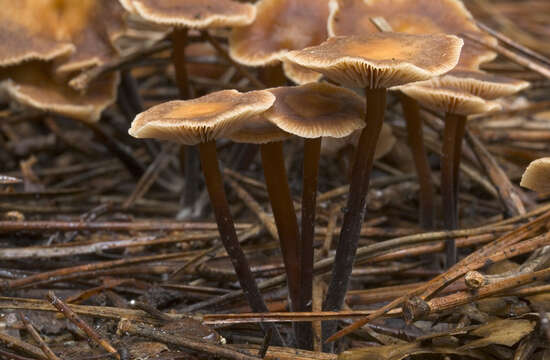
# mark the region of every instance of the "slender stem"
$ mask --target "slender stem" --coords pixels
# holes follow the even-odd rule
[[[188,30],[184,27],[174,27],[172,34],[172,42],[173,50],[172,54],[175,71],[177,85],[180,93],[181,98],[185,100],[191,98],[191,93],[190,89],[185,56],[185,50],[188,40]]]
[[[455,147],[453,163],[453,176],[454,196],[456,211],[456,215],[458,218],[458,196],[459,186],[460,164],[462,152],[463,138],[464,140],[466,129],[466,124],[467,118],[463,115],[455,115],[456,121],[457,123],[456,128],[455,139]],[[457,224],[458,226],[458,219]]]
[[[305,139],[304,144],[303,177],[302,204],[302,214],[301,241],[300,245],[301,263],[300,281],[301,287],[301,296],[300,305],[297,310],[300,311],[311,311],[312,307],[313,284],[314,244],[315,216],[319,162],[322,138],[316,138],[314,139]],[[313,343],[311,323],[298,323],[296,326],[296,338],[299,347],[305,349],[312,349]]]
[[[137,179],[141,178],[145,171],[145,167],[135,158],[130,149],[118,141],[109,134],[104,131],[97,123],[88,123],[84,122],[84,124],[94,132],[94,134],[108,150],[118,158],[123,164],[132,176]]]
[[[188,41],[188,29],[184,27],[174,27],[172,34],[172,42],[173,50],[172,54],[175,71],[177,86],[179,90],[181,99],[185,100],[191,98],[191,94],[185,56],[185,51]],[[185,172],[185,187],[182,196],[182,202],[185,207],[193,206],[199,192],[198,167],[199,161],[197,151],[190,147],[185,147],[185,156],[182,161]],[[182,152],[185,145],[182,145]]]
[[[445,120],[445,124],[443,138],[441,162],[441,192],[443,209],[444,225],[446,230],[453,230],[457,228],[458,219],[457,218],[457,203],[455,198],[456,194],[455,187],[455,169],[458,169],[458,165],[455,165],[456,159],[460,160],[460,155],[457,156],[456,151],[459,148],[456,143],[459,130],[459,122],[458,116],[447,113]],[[446,266],[449,267],[456,263],[456,247],[454,239],[446,239],[446,254],[447,262]]]
[[[423,140],[422,121],[420,117],[420,108],[417,101],[401,93],[400,99],[406,121],[408,141],[413,158],[420,188],[419,190],[420,222],[423,229],[432,229],[434,224],[434,193],[435,193],[431,170]]]
[[[260,145],[262,161],[267,189],[280,240],[283,259],[287,275],[290,301],[292,311],[300,305],[300,266],[299,241],[300,235],[293,202],[288,184],[284,161],[282,142],[278,141]]]
[[[266,312],[268,310],[253,276],[247,259],[239,243],[234,224],[226,197],[222,177],[218,163],[216,146],[214,141],[199,144],[199,150],[201,163],[208,191],[220,234],[220,238],[232,262],[240,284],[244,294],[251,308],[255,312]],[[283,343],[282,339],[276,327],[274,330],[274,339],[279,343]]]
[[[332,279],[328,288],[323,308],[326,311],[337,311],[342,307],[348,287],[360,233],[361,226],[366,213],[366,200],[377,141],[382,127],[386,102],[386,89],[364,89],[368,105],[366,111],[366,126],[362,131],[357,150],[357,154],[353,168],[347,205],[335,256]],[[336,330],[337,322],[330,322],[323,327],[323,337],[325,338]]]

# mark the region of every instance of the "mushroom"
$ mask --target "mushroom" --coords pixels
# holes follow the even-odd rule
[[[528,166],[523,174],[520,184],[521,186],[539,193],[546,193],[550,192],[550,158],[541,158],[531,162]]]
[[[229,136],[239,130],[246,121],[264,112],[273,105],[276,97],[267,91],[253,91],[245,93],[241,93],[235,90],[225,90],[206,95],[196,99],[184,101],[172,101],[157,105],[136,116],[132,123],[129,134],[137,138],[152,138],[172,141],[186,145],[198,145],[203,173],[220,234],[220,238],[233,264],[242,289],[253,311],[258,312],[268,312],[267,307],[258,288],[245,255],[239,243],[224,189],[223,179],[219,168],[216,147],[216,139]],[[279,333],[275,328],[275,337],[278,342],[282,343]]]
[[[177,85],[182,99],[191,99],[191,95],[185,58],[185,51],[188,41],[188,29],[196,29],[205,30],[213,27],[236,26],[243,26],[251,23],[255,16],[255,9],[253,5],[240,3],[235,1],[226,0],[119,0],[125,9],[132,14],[139,16],[145,21],[153,24],[173,27],[172,34],[173,60]],[[183,198],[184,205],[189,205],[193,204],[198,191],[198,185],[192,176],[198,171],[198,156],[194,148],[182,146],[181,150],[185,155],[183,162],[187,176],[186,187]]]
[[[0,16],[0,35],[3,39],[0,43],[0,66],[7,66],[16,65],[29,60],[52,60],[62,58],[56,66],[56,72],[65,73],[100,64],[116,56],[117,53],[111,42],[121,35],[124,29],[123,10],[117,2],[106,0],[84,0],[76,2],[69,0],[48,0],[44,1],[30,0],[20,0],[15,2],[8,0],[0,0],[1,11]]]
[[[253,23],[247,26],[232,29],[229,40],[230,48],[230,55],[235,61],[248,66],[281,66],[280,58],[290,50],[299,50],[308,46],[317,45],[324,41],[328,37],[326,25],[329,13],[329,0],[261,0],[256,4],[257,14]],[[298,84],[302,84],[319,80],[320,74],[288,62],[283,61],[282,68],[286,77]],[[272,80],[268,79],[265,82],[273,86],[281,85],[284,80]]]
[[[364,100],[352,91],[325,83],[310,83],[301,86],[293,87],[280,87],[268,90],[277,97],[272,107],[257,120],[248,122],[239,132],[229,137],[235,141],[260,144],[264,173],[268,192],[279,235],[287,276],[292,311],[311,311],[314,254],[313,248],[317,184],[318,164],[322,137],[345,137],[364,126],[363,118]],[[287,180],[282,148],[282,140],[292,134],[305,139],[303,167],[302,220],[301,237]],[[304,323],[296,325],[296,336],[299,347],[310,348],[312,344],[311,324]]]
[[[441,79],[432,79],[432,80],[401,86],[396,88],[425,106],[432,109],[445,112],[445,123],[441,161],[441,188],[445,229],[451,230],[456,229],[458,224],[457,201],[458,177],[462,143],[468,115],[482,113],[499,109],[500,105],[493,101],[489,101],[464,90],[456,86],[444,85],[440,84]],[[453,266],[456,261],[456,247],[454,239],[446,239],[447,267]]]
[[[366,124],[359,141],[356,160],[353,169],[349,195],[333,269],[333,274],[324,305],[325,311],[338,310],[342,305],[348,285],[361,227],[366,211],[366,197],[376,144],[383,122],[387,88],[401,84],[428,79],[449,71],[456,65],[463,42],[459,38],[449,35],[415,35],[392,33],[379,33],[362,36],[338,37],[330,38],[321,45],[287,53],[286,60],[321,73],[331,80],[349,87],[364,87],[367,105],[365,120]]]
[[[16,2],[0,0],[0,5],[3,10],[0,15],[0,85],[15,100],[28,106],[69,117],[80,121],[93,130],[102,141],[124,164],[135,178],[143,174],[143,167],[126,149],[95,124],[99,119],[103,110],[115,101],[119,78],[118,74],[112,74],[101,77],[82,93],[75,91],[66,84],[67,73],[98,65],[118,55],[111,42],[120,35],[123,27],[123,10],[118,3],[106,0],[96,1],[85,0],[77,2],[65,0],[51,1],[22,0]]]
[[[392,31],[414,34],[424,34],[443,33],[460,35],[466,33],[481,37],[494,44],[497,40],[479,29],[472,16],[460,0],[441,0],[437,1],[425,0],[331,0],[331,11],[328,24],[328,31],[331,36],[355,35],[378,32],[376,26],[371,22],[372,18],[383,17]],[[422,121],[418,104],[407,96],[399,95],[407,128],[407,136],[419,182],[420,223],[423,228],[428,229],[433,228],[434,214],[434,196],[435,192],[430,168],[423,140]],[[472,70],[477,70],[480,64],[492,60],[496,57],[495,53],[471,41],[465,41],[457,68]]]

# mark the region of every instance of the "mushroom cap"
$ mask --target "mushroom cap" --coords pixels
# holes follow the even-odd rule
[[[439,77],[428,80],[434,84],[434,87],[447,87],[456,88],[488,100],[496,99],[504,96],[508,96],[527,88],[530,84],[526,81],[495,75],[480,71],[475,71],[456,69],[448,73]]]
[[[0,0],[0,41],[0,66],[12,66],[28,60],[50,60],[64,56],[60,65],[60,71],[70,71],[101,63],[116,55],[116,51],[112,46],[111,41],[122,33],[124,27],[123,14],[123,9],[118,3],[111,0],[20,0],[16,1],[6,0]]]
[[[489,101],[458,88],[446,86],[447,87],[439,86],[430,81],[426,81],[392,88],[391,90],[399,90],[429,108],[438,111],[461,115],[469,115],[498,110],[502,107],[496,101]]]
[[[278,62],[282,55],[291,50],[296,50],[321,43],[328,37],[326,25],[329,13],[328,0],[261,0],[256,5],[257,13],[256,18],[250,26],[232,29],[229,40],[231,57],[240,63],[250,66],[258,66],[271,65]]]
[[[524,187],[537,192],[545,193],[550,191],[550,158],[546,157],[535,160],[530,163],[523,174],[520,184],[520,186]]]
[[[269,120],[262,114],[248,119],[239,129],[228,136],[229,139],[235,142],[241,143],[260,144],[286,140],[294,135],[286,132]]]
[[[344,137],[359,129],[364,128],[364,119],[365,103],[364,99],[352,91],[347,89],[325,83],[311,83],[300,86],[290,87],[280,87],[268,90],[277,97],[272,107],[263,115],[283,130],[289,133],[305,138],[332,137]]]
[[[330,38],[322,44],[296,51],[292,51],[285,55],[285,60],[321,73],[332,80],[348,87],[385,88],[427,79],[450,71],[457,63],[463,42],[460,38],[450,35],[435,34],[429,35],[415,35],[399,33],[374,33],[369,35],[347,37],[339,36]]]
[[[287,61],[283,61],[282,64],[283,71],[286,77],[292,81],[297,84],[305,84],[318,81],[322,78],[322,74],[319,73],[293,63]]]
[[[192,100],[182,101],[172,101],[157,105],[137,115],[129,130],[129,134],[138,138],[154,138],[162,140],[169,140],[188,145],[192,145],[217,139],[223,137],[228,137],[242,128],[244,122],[261,114],[273,105],[276,96],[264,90],[241,93],[235,90],[222,90]]]
[[[119,0],[127,11],[135,14],[152,23],[169,26],[177,26],[202,29],[210,27],[239,26],[250,24],[255,18],[256,10],[254,6],[250,4],[245,4],[230,0]]]
[[[124,10],[120,4],[116,1],[108,0],[95,0],[87,11],[84,26],[79,31],[75,31],[71,36],[72,42],[77,50],[59,64],[56,70],[59,73],[68,73],[95,66],[97,66],[109,61],[118,56],[118,51],[112,43],[123,34],[126,28],[126,24],[124,20]]]
[[[84,94],[74,90],[62,82],[57,82],[52,74],[53,70],[51,64],[37,63],[32,62],[10,68],[4,71],[10,76],[0,85],[13,100],[28,106],[45,111],[59,114],[90,123],[98,121],[103,110],[116,101],[116,93],[120,77],[115,73],[108,74],[99,78],[91,84]]]
[[[323,139],[321,150],[321,154],[331,156],[337,155],[339,151],[347,146],[351,146],[356,147],[360,137],[361,133],[359,130],[345,137],[339,138],[328,137]],[[387,123],[383,123],[380,134],[378,139],[374,156],[374,159],[377,160],[383,157],[391,151],[397,141],[397,140],[393,134],[392,129]]]
[[[496,44],[496,39],[482,31],[476,24],[471,14],[460,0],[331,0],[330,6],[331,10],[328,23],[328,31],[330,36],[347,36],[379,32],[376,26],[370,22],[371,17],[384,17],[394,31],[412,34],[429,34],[442,33],[458,35],[462,33],[468,33],[485,39]],[[465,42],[464,48],[459,61],[459,66],[473,70],[478,68],[481,63],[493,60],[497,54],[472,42]]]

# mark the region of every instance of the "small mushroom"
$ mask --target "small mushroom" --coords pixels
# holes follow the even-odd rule
[[[276,97],[267,91],[254,91],[246,93],[240,93],[235,90],[225,90],[206,95],[196,99],[184,101],[172,101],[157,105],[136,116],[132,123],[129,134],[137,138],[152,138],[171,141],[186,145],[198,145],[203,173],[220,234],[220,238],[232,262],[240,284],[253,311],[258,312],[264,312],[268,311],[256,283],[245,255],[239,243],[233,221],[226,198],[222,176],[219,168],[216,147],[216,139],[228,137],[243,127],[246,122],[264,112],[273,105]],[[276,340],[281,341],[277,330],[275,329]]]
[[[0,87],[4,88],[13,100],[41,110],[58,114],[81,121],[93,131],[102,141],[124,164],[132,175],[139,177],[143,172],[143,167],[125,148],[96,125],[104,109],[115,101],[119,78],[117,73],[103,76],[81,93],[69,87],[65,82],[67,73],[98,65],[118,55],[111,42],[122,33],[123,25],[123,10],[117,2],[106,0],[93,1],[85,0],[76,2],[67,0],[51,1],[22,0],[17,2],[0,0],[0,5],[3,9],[0,16]]]
[[[445,228],[449,230],[456,229],[458,225],[457,200],[458,179],[462,142],[464,136],[466,123],[468,115],[482,113],[499,109],[500,105],[493,101],[489,101],[458,88],[448,86],[444,87],[439,85],[437,79],[414,84],[410,84],[396,88],[425,106],[432,109],[445,112],[445,123],[441,161],[441,187]],[[447,239],[446,243],[447,261],[447,267],[452,266],[456,261],[456,247],[454,239]]]
[[[24,61],[33,60],[53,60],[63,56],[62,60],[56,65],[56,72],[65,73],[100,64],[114,57],[117,53],[111,42],[123,32],[124,24],[122,15],[123,11],[116,1],[106,0],[83,0],[79,1],[63,0],[54,1],[20,0],[16,1],[0,0],[1,11],[0,17],[0,66],[8,66],[20,64]]]
[[[172,32],[172,57],[175,70],[176,82],[181,98],[185,100],[193,97],[189,83],[186,60],[186,48],[188,44],[188,29],[197,29],[205,31],[209,28],[229,26],[243,26],[251,23],[255,16],[255,9],[253,5],[240,3],[235,1],[226,0],[120,0],[125,9],[131,13],[142,18],[146,22],[157,25],[173,27]],[[193,204],[198,193],[198,183],[193,176],[198,172],[199,160],[195,149],[182,146],[180,151],[185,154],[183,162],[187,176],[183,199],[185,207]]]
[[[431,34],[442,33],[458,35],[465,33],[482,38],[494,44],[497,42],[495,38],[482,31],[476,24],[471,14],[460,0],[440,0],[436,1],[428,0],[330,0],[331,10],[328,23],[328,31],[330,36],[351,36],[378,32],[377,28],[369,19],[379,17],[384,18],[395,32],[414,34]],[[470,70],[477,70],[482,63],[494,60],[496,53],[471,41],[465,41],[457,67]]]
[[[352,91],[324,83],[312,83],[294,87],[280,87],[268,90],[277,97],[272,107],[258,119],[246,123],[244,127],[228,138],[235,141],[260,144],[265,179],[278,231],[286,269],[292,310],[297,311],[311,311],[313,271],[313,245],[316,203],[318,163],[322,137],[345,137],[364,126],[363,118],[364,101]],[[302,213],[302,228],[301,237],[287,180],[282,149],[282,140],[293,135],[304,138]],[[311,325],[296,326],[296,336],[300,347],[311,347]]]
[[[329,0],[261,0],[256,4],[257,16],[253,23],[247,26],[232,29],[229,40],[231,57],[239,63],[249,66],[281,66],[281,57],[289,51],[302,49],[308,46],[317,45],[324,41],[328,37],[326,25],[329,13]],[[298,84],[302,84],[319,80],[321,74],[288,62],[283,61],[282,66],[285,76]],[[266,81],[272,85],[280,85],[270,81]]]
[[[529,87],[530,83],[526,81],[496,75],[477,70],[477,71],[457,69],[453,70],[442,76],[430,80],[434,87],[442,86],[443,88],[448,87],[459,89],[484,99],[491,100],[512,95]]]
[[[447,35],[414,35],[394,33],[377,33],[362,36],[338,37],[330,38],[320,45],[288,53],[284,58],[293,63],[320,72],[331,80],[346,86],[364,88],[367,103],[365,121],[366,125],[361,134],[351,180],[349,196],[336,253],[332,279],[327,294],[324,306],[325,310],[333,311],[341,309],[348,285],[361,227],[366,211],[366,198],[376,145],[383,122],[386,98],[386,88],[415,81],[425,80],[449,71],[457,64],[463,42],[458,37]],[[334,327],[326,327],[326,332],[330,333]]]
[[[413,34],[427,34],[442,33],[459,35],[465,33],[481,37],[492,43],[496,43],[496,39],[482,31],[476,24],[472,16],[460,0],[372,0],[368,1],[358,0],[331,0],[331,12],[329,17],[328,28],[330,35],[358,35],[378,32],[376,26],[371,22],[372,18],[380,17],[385,19],[391,31]],[[420,187],[419,191],[420,223],[423,228],[430,229],[434,227],[435,199],[435,189],[433,184],[432,175],[423,138],[422,121],[418,104],[412,99],[403,95],[399,95],[407,128],[407,138],[414,162]],[[478,70],[480,64],[492,60],[496,57],[495,53],[469,40],[465,40],[457,67],[473,71]]]
[[[521,186],[539,193],[546,193],[550,192],[550,158],[541,158],[531,162],[528,166],[523,174],[520,184]]]

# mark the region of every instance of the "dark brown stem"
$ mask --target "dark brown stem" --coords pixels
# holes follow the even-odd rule
[[[232,262],[240,284],[244,294],[251,308],[255,312],[264,312],[268,311],[267,307],[258,288],[245,255],[239,243],[234,224],[225,193],[223,181],[218,162],[216,146],[214,141],[199,144],[199,151],[202,169],[205,177],[206,185],[214,212],[220,234],[220,238]],[[279,343],[283,343],[282,339],[276,327],[273,334],[275,342]]]
[[[457,222],[458,227],[458,199],[459,185],[460,165],[462,153],[462,147],[465,134],[466,130],[466,123],[467,119],[466,116],[461,115],[457,115],[456,118],[457,123],[456,127],[455,142],[455,147],[453,163],[453,174],[454,178],[453,182],[454,188],[454,197],[456,210]]]
[[[97,123],[84,123],[87,127],[91,129],[98,140],[114,155],[121,161],[128,171],[134,178],[139,179],[144,174],[145,170],[144,166],[134,157],[129,148],[119,142],[110,135],[105,132]]]
[[[445,120],[445,125],[443,139],[441,162],[441,192],[443,205],[444,225],[446,230],[455,230],[458,226],[457,200],[458,186],[458,176],[461,154],[461,145],[465,130],[465,116],[452,114],[447,113]],[[456,247],[454,239],[447,239],[446,244],[446,254],[447,262],[446,266],[449,267],[456,263]]]
[[[301,271],[300,276],[301,294],[300,306],[296,309],[299,311],[311,311],[312,307],[313,284],[314,242],[315,218],[317,189],[319,162],[322,138],[306,139],[304,143],[303,178],[302,203],[302,220],[300,249],[301,259]],[[313,347],[312,331],[311,323],[298,323],[296,326],[296,335],[298,347],[307,350]]]
[[[282,142],[278,141],[260,145],[262,161],[267,189],[275,220],[281,245],[281,249],[286,271],[292,312],[300,305],[300,294],[301,290],[300,283],[300,262],[299,245],[300,235],[293,202],[288,184],[286,171],[284,161]]]
[[[337,311],[342,307],[349,283],[362,223],[366,213],[366,196],[368,191],[375,150],[383,122],[386,102],[386,89],[364,89],[368,105],[366,109],[366,126],[362,131],[356,152],[357,156],[354,163],[347,205],[334,261],[332,277],[323,307],[324,311]],[[323,327],[323,338],[327,337],[336,330],[336,322],[330,322]]]
[[[188,29],[183,27],[174,27],[172,34],[173,53],[172,53],[177,85],[179,90],[181,99],[186,100],[191,98],[191,94],[185,56],[185,51],[188,41]],[[191,147],[185,147],[185,156],[183,161],[185,172],[185,187],[182,196],[182,204],[186,207],[192,206],[197,198],[199,193],[198,166],[199,163],[197,151]],[[184,146],[182,144],[182,151]]]
[[[188,32],[187,28],[181,27],[174,27],[172,34],[172,41],[173,51],[172,53],[177,85],[180,93],[180,97],[184,100],[189,99],[191,95],[185,57],[185,48],[187,44]]]
[[[420,108],[417,101],[401,93],[400,99],[406,121],[408,141],[413,158],[420,188],[419,193],[420,219],[420,225],[425,229],[432,229],[434,218],[434,187],[431,170],[423,140],[422,121],[420,115]]]

